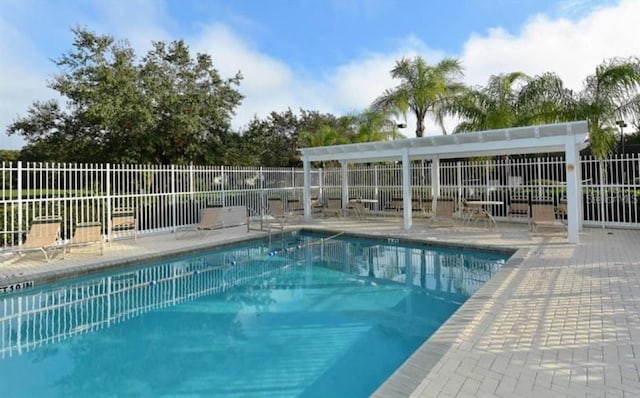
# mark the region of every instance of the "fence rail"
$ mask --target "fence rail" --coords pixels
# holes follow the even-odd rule
[[[139,234],[169,231],[196,222],[199,208],[218,205],[229,206],[242,205],[259,214],[265,213],[269,198],[301,199],[303,188],[303,170],[293,168],[252,168],[212,166],[77,164],[17,163],[2,162],[0,166],[0,204],[1,248],[20,244],[33,218],[43,215],[59,215],[63,218],[62,239],[69,239],[75,224],[86,222],[101,222],[105,235],[110,232],[109,221],[114,209],[124,207],[135,209]],[[561,157],[529,157],[516,159],[440,161],[440,195],[481,198],[502,201],[505,205],[494,208],[493,212],[498,218],[506,216],[510,198],[514,196],[550,197],[559,202],[565,193],[565,164]],[[615,157],[602,161],[588,157],[582,159],[582,201],[585,224],[609,226],[640,227],[640,156],[635,156]],[[352,198],[374,199],[371,210],[380,212],[395,198],[402,197],[402,165],[391,164],[349,166],[347,178],[348,196]],[[341,168],[312,169],[311,176],[312,196],[320,198],[342,197],[343,184]],[[431,163],[427,161],[413,162],[411,170],[412,200],[420,202],[430,200],[434,193],[431,188]]]

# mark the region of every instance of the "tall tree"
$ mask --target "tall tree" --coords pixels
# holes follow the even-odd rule
[[[379,141],[383,141],[401,138],[403,137],[398,130],[398,124],[392,119],[388,113],[380,112],[372,110],[368,110],[351,117],[353,133],[352,142],[357,143]]]
[[[461,122],[455,127],[454,132],[476,131],[555,122],[566,120],[567,116],[567,111],[572,103],[572,92],[564,88],[562,80],[554,74],[548,73],[531,78],[522,72],[513,72],[491,76],[486,86],[477,88],[466,89],[463,94],[450,100],[448,107],[449,112],[461,118]]]
[[[374,100],[372,108],[376,110],[396,111],[406,116],[410,110],[415,116],[417,121],[416,132],[416,137],[423,137],[425,129],[425,119],[428,114],[432,114],[436,123],[440,126],[444,134],[446,134],[443,122],[445,111],[446,99],[458,92],[465,86],[457,80],[463,76],[462,68],[458,60],[446,58],[434,66],[428,65],[424,59],[418,56],[412,59],[403,58],[397,62],[391,72],[392,77],[402,81],[396,88],[386,90],[381,96]]]
[[[319,112],[301,109],[298,114],[289,109],[284,112],[273,112],[263,119],[254,118],[241,134],[242,138],[237,144],[242,145],[251,158],[257,160],[259,165],[273,167],[295,167],[301,165],[300,157],[297,150],[300,145],[305,145],[306,138],[301,138],[302,132],[317,131],[324,125],[337,130],[341,120],[330,114],[323,114]]]
[[[584,88],[578,95],[575,105],[570,113],[572,118],[578,120],[587,120],[589,124],[591,152],[598,158],[604,158],[613,150],[616,140],[615,135],[617,131],[615,121],[620,120],[638,120],[640,108],[640,60],[637,56],[629,58],[616,58],[605,61],[596,67],[595,73],[586,78]]]
[[[57,91],[67,102],[64,108],[55,101],[36,102],[29,108],[27,116],[17,119],[8,129],[9,134],[22,134],[28,144],[25,152],[42,160],[88,162],[182,163],[192,162],[202,163],[217,149],[211,145],[221,141],[214,138],[229,131],[231,115],[243,98],[236,89],[241,79],[240,73],[229,79],[221,79],[208,54],[197,54],[193,60],[185,43],[181,41],[167,43],[154,41],[152,50],[137,65],[135,53],[126,42],[119,42],[110,36],[98,34],[76,27],[73,48],[55,61],[61,72],[49,82],[49,87]]]
[[[456,127],[453,132],[475,131],[491,129],[496,129],[515,126],[518,122],[518,89],[517,85],[525,83],[531,79],[521,71],[511,73],[491,76],[486,87],[466,89],[463,94],[450,100],[448,110],[463,120]]]

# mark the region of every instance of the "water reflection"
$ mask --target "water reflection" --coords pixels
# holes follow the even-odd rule
[[[412,288],[418,287],[456,302],[462,302],[481,286],[504,263],[504,256],[482,254],[478,252],[459,252],[449,249],[437,249],[432,247],[387,245],[372,241],[335,238],[327,240],[316,236],[296,236],[287,238],[274,248],[266,243],[225,249],[205,254],[152,264],[142,268],[45,287],[34,291],[8,295],[0,299],[0,358],[10,357],[73,336],[105,328],[160,308],[169,307],[204,296],[226,292],[228,298],[246,306],[267,306],[273,302],[269,289],[296,289],[303,286],[311,278],[313,266],[329,268],[380,283],[400,283]],[[307,267],[305,273],[287,273],[291,267]],[[251,286],[251,289],[233,289],[239,286]],[[270,281],[279,276],[276,286]]]

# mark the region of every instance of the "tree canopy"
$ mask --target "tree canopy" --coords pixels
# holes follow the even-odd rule
[[[563,80],[552,72],[532,77],[518,71],[491,76],[485,86],[466,87],[459,80],[464,74],[459,60],[446,58],[432,66],[420,57],[398,59],[390,75],[400,81],[396,87],[386,90],[363,112],[338,116],[311,110],[272,112],[263,118],[254,117],[246,126],[235,132],[231,127],[231,118],[244,97],[237,91],[243,77],[240,72],[229,78],[220,77],[209,54],[191,54],[184,41],[152,42],[152,49],[139,58],[127,42],[81,28],[75,28],[72,48],[54,61],[59,71],[47,84],[60,95],[61,101],[53,99],[34,102],[24,115],[9,126],[7,133],[23,135],[27,143],[18,159],[39,161],[174,164],[199,164],[276,167],[298,167],[301,163],[297,148],[394,139],[401,137],[393,117],[413,113],[417,119],[416,136],[423,137],[425,130],[425,120],[429,115],[445,134],[444,117],[457,116],[461,122],[454,128],[454,133],[588,119],[592,153],[601,159],[611,153],[617,141],[617,121],[624,120],[637,131],[640,126],[640,60],[636,57],[607,59],[586,79],[582,90],[575,92],[564,87]]]
[[[236,89],[242,79],[240,73],[228,79],[222,79],[208,54],[197,54],[193,59],[184,41],[153,42],[153,48],[138,63],[134,52],[127,42],[119,42],[110,36],[98,34],[76,27],[73,48],[55,61],[60,71],[48,84],[67,101],[63,107],[55,100],[32,103],[25,117],[18,118],[8,129],[9,134],[22,134],[26,140],[25,157],[34,159],[78,162],[151,163],[161,164],[210,163],[223,154],[222,139],[230,128],[230,121],[235,108],[241,103],[242,96]]]

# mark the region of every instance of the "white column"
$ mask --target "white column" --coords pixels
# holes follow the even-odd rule
[[[576,170],[579,166],[579,158],[575,155],[577,154],[574,135],[567,135],[565,145],[566,167],[567,208],[568,237],[569,243],[577,244],[579,236],[578,221],[579,212],[578,207],[580,201],[578,197],[579,188],[578,183],[578,173]]]
[[[342,187],[342,191],[341,195],[342,201],[342,209],[344,209],[348,206],[349,200],[349,195],[348,172],[348,165],[347,161],[341,161],[341,167]]]
[[[403,228],[408,231],[412,225],[412,209],[411,186],[411,171],[409,158],[408,149],[405,149],[402,154],[402,167],[403,173],[402,172],[403,189]]]
[[[432,213],[435,214],[437,203],[437,199],[440,195],[440,165],[439,158],[437,157],[432,159],[431,168],[431,173],[432,195]]]
[[[574,147],[576,159],[576,169],[577,185],[578,189],[577,193],[578,199],[578,231],[583,231],[584,211],[584,207],[583,200],[584,202],[582,179],[583,181],[582,174],[581,159],[578,147]]]
[[[311,186],[310,188],[311,181],[310,166],[310,162],[306,156],[303,159],[303,198],[304,220],[306,222],[311,222],[312,218],[311,207]]]

